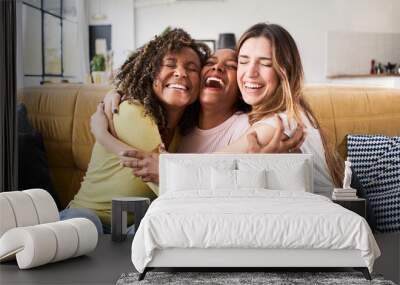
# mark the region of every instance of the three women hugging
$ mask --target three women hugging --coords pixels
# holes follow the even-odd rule
[[[258,152],[263,153],[300,151],[313,154],[314,168],[314,189],[317,194],[330,196],[334,186],[339,186],[342,180],[343,166],[324,136],[317,120],[303,96],[304,73],[299,52],[294,40],[287,30],[276,24],[259,23],[251,27],[241,36],[236,49],[220,49],[210,55],[208,47],[196,41],[182,29],[172,29],[154,38],[130,56],[122,66],[115,79],[115,89],[108,93],[91,119],[91,129],[96,139],[88,169],[79,191],[66,209],[60,214],[63,219],[79,216],[87,217],[94,221],[100,233],[110,231],[111,205],[112,197],[133,196],[156,197],[158,193],[158,158],[160,152],[199,153],[221,152],[236,153]]]

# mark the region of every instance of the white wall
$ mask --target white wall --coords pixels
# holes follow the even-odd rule
[[[41,15],[40,11],[25,5],[22,5],[22,28],[23,50],[23,70],[24,74],[35,75],[40,75],[42,72],[42,66],[41,33]]]
[[[371,60],[375,60],[375,64],[381,63],[385,65],[389,62],[400,62],[400,33],[390,33],[354,32],[330,31],[328,34],[327,43],[328,47],[327,54],[327,69],[326,71],[328,75],[353,74],[367,74],[371,69]]]
[[[87,3],[87,18],[90,25],[112,24],[112,48],[114,52],[114,68],[119,67],[131,51],[140,46],[169,26],[182,27],[198,39],[217,39],[220,32],[234,32],[238,38],[250,25],[262,21],[267,21],[281,24],[289,30],[297,41],[303,60],[307,83],[313,83],[330,82],[326,79],[327,63],[327,35],[329,31],[358,32],[385,33],[400,33],[399,17],[400,13],[400,0],[258,0],[184,1],[168,4],[163,4],[173,0],[75,0]],[[19,38],[24,33],[26,42],[23,46],[23,56],[24,73],[31,73],[42,68],[39,55],[26,57],[28,48],[30,54],[37,54],[37,23],[23,25],[23,31],[19,28]],[[99,13],[105,14],[106,20],[97,20],[92,17]],[[147,6],[134,8],[134,2]],[[19,13],[27,16],[23,8]],[[34,17],[34,12],[30,12],[28,17]],[[79,81],[83,80],[83,75],[79,77]],[[156,3],[160,5],[148,5]],[[400,58],[396,61],[400,63]]]
[[[134,9],[133,0],[89,0],[89,6],[88,13],[89,25],[104,25],[111,24],[112,48],[114,52],[114,68],[120,66],[125,60],[128,54],[135,49],[134,44]],[[93,18],[97,14],[103,14],[107,17],[103,20],[97,20]]]
[[[326,39],[328,31],[350,31],[383,33],[400,33],[399,19],[400,15],[400,0],[261,0],[227,0],[223,1],[191,1],[135,8],[135,30],[124,27],[125,35],[131,39],[131,35],[135,32],[136,47],[140,46],[169,25],[184,28],[196,38],[201,39],[217,39],[219,32],[234,32],[238,38],[250,25],[263,21],[267,21],[283,25],[293,36],[297,42],[302,56],[307,83],[315,83],[326,82]],[[120,2],[130,2],[126,0],[116,0],[114,6],[118,6]],[[135,0],[142,3],[146,1]]]
[[[79,49],[80,45],[78,43],[78,28],[79,28],[77,23],[71,21],[65,20],[63,23],[63,42],[64,46],[63,52],[64,76],[73,76],[80,75],[80,53]],[[83,77],[84,76],[80,76],[81,82]]]

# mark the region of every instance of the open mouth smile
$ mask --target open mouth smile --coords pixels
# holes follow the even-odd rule
[[[244,82],[244,88],[252,90],[258,90],[264,87],[263,86],[263,85],[256,83],[248,82]]]
[[[168,84],[167,83],[166,87],[172,89],[177,90],[188,91],[189,89],[188,87],[182,84],[172,83]]]
[[[207,77],[205,81],[205,87],[220,89],[223,89],[225,86],[225,84],[222,79],[214,76],[209,76],[211,77]]]

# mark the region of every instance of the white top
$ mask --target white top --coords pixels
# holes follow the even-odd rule
[[[241,112],[237,112],[221,124],[211,129],[206,130],[195,127],[193,131],[181,139],[177,152],[180,153],[211,153],[219,150],[240,138],[250,126],[248,122],[248,115]]]
[[[314,173],[314,193],[317,194],[323,195],[330,198],[334,187],[334,184],[330,175],[325,158],[325,152],[319,130],[314,128],[304,113],[303,112],[302,118],[305,128],[306,135],[304,143],[301,145],[300,150],[304,153],[311,154],[313,155]],[[282,120],[284,127],[284,133],[291,138],[297,127],[297,122],[293,120],[289,126],[286,112],[282,112],[278,114]],[[268,117],[257,122],[254,124],[265,124],[275,128],[276,126],[276,122],[274,117]]]

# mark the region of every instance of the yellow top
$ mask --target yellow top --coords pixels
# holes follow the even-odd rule
[[[118,156],[107,151],[103,146],[96,142],[93,147],[91,159],[80,189],[68,206],[72,208],[86,208],[94,210],[104,224],[111,224],[111,202],[113,197],[125,197],[134,196],[147,197],[153,200],[158,194],[158,186],[153,183],[146,183],[132,174],[132,169],[121,166],[120,161]],[[161,142],[161,138],[157,126],[149,115],[144,116],[144,110],[143,106],[125,101],[119,105],[119,114],[114,115],[114,123],[116,132],[119,139],[125,143],[135,148],[146,151],[153,151]],[[176,132],[174,137],[169,147],[168,151],[172,152],[176,151],[178,137]]]

